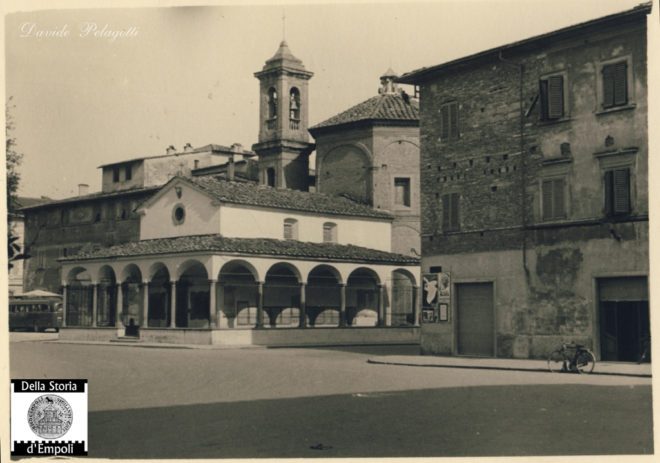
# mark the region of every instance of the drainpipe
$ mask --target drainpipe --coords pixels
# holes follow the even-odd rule
[[[524,64],[504,59],[502,55],[502,50],[499,50],[498,59],[503,63],[517,68],[519,72],[519,133],[521,172],[521,216],[522,238],[522,263],[526,278],[530,283],[530,273],[527,260],[527,221],[526,210],[527,204],[526,191],[527,169],[524,136],[524,93],[523,89],[524,75]]]

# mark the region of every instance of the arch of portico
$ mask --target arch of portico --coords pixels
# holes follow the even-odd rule
[[[94,301],[94,286],[90,271],[86,268],[81,266],[77,266],[70,269],[67,273],[66,281],[67,293],[67,297],[64,303],[64,318],[70,326],[92,326]]]
[[[377,273],[368,268],[361,267],[354,270],[349,276],[346,287],[346,317],[348,326],[384,326],[384,304],[383,286]]]

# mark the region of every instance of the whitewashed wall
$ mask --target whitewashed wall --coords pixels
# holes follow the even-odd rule
[[[221,208],[220,233],[225,237],[266,238],[283,239],[283,224],[285,219],[289,218],[298,220],[298,241],[323,242],[323,224],[328,221],[337,224],[337,244],[351,244],[389,252],[391,248],[391,221],[357,217],[353,218],[337,216],[309,214],[295,211],[279,210],[223,204]]]
[[[181,182],[182,193],[181,198],[177,197],[175,189],[172,187],[145,209],[140,223],[140,239],[146,239],[220,233],[220,209],[217,205],[213,205],[211,198]],[[179,203],[185,206],[185,219],[182,224],[176,225],[172,221],[173,208]]]

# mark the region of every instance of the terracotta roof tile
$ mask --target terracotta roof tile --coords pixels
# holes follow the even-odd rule
[[[288,209],[314,213],[379,218],[393,218],[390,213],[375,209],[365,204],[358,203],[347,198],[319,193],[285,189],[279,189],[263,185],[243,182],[235,182],[219,180],[211,176],[184,178],[208,193],[220,202],[283,209]]]
[[[311,130],[345,124],[353,122],[370,120],[409,121],[419,121],[419,110],[418,103],[415,99],[409,98],[407,102],[400,94],[382,94],[373,97],[355,106],[312,127]]]
[[[315,243],[292,240],[233,238],[228,238],[215,234],[143,240],[116,245],[111,247],[94,250],[83,250],[74,256],[58,259],[63,262],[135,256],[145,256],[167,254],[177,254],[194,252],[223,253],[245,255],[256,255],[289,258],[352,262],[360,262],[378,264],[419,265],[419,259],[413,257],[351,245],[344,245],[328,243]]]

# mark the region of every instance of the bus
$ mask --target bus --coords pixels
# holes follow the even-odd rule
[[[63,317],[63,309],[62,298],[54,296],[52,297],[22,298],[23,297],[10,297],[9,304],[9,327],[10,331],[22,330],[39,331],[53,330],[58,331],[62,323]]]

